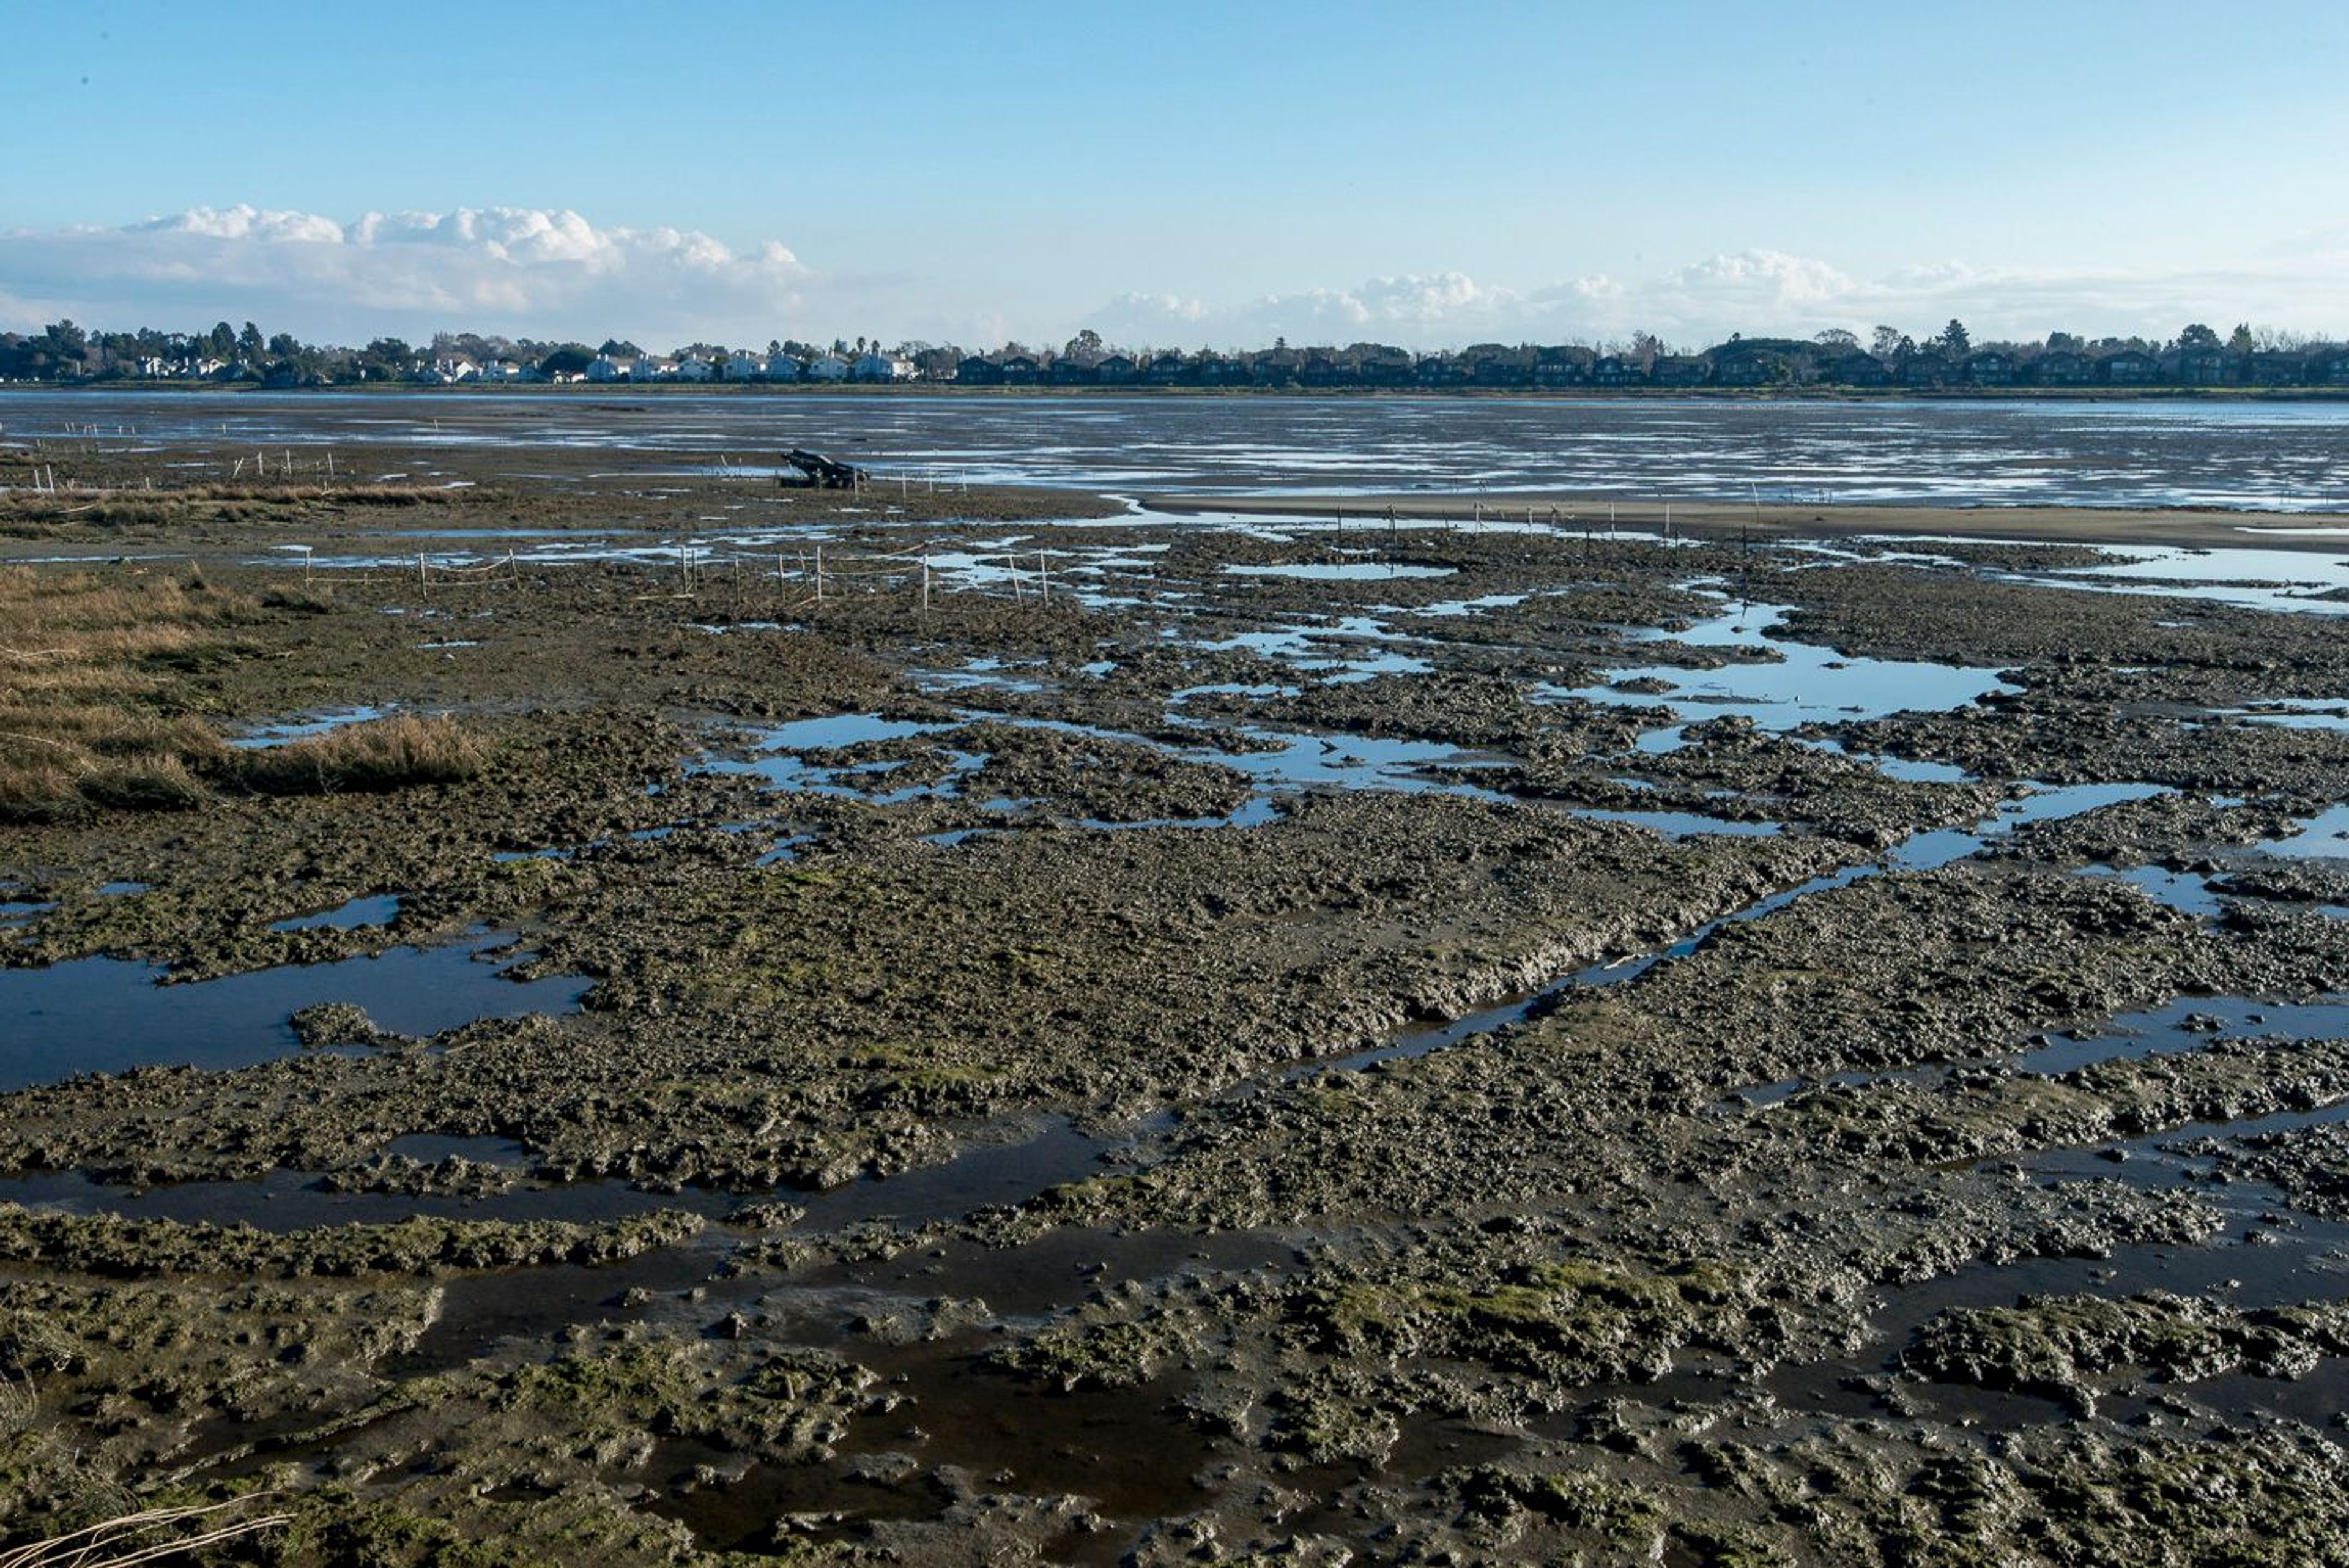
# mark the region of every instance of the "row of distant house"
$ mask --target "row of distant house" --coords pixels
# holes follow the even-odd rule
[[[849,357],[826,353],[803,358],[787,354],[761,355],[747,353],[714,357],[689,352],[672,357],[600,354],[581,372],[550,374],[537,367],[504,359],[481,364],[463,357],[436,359],[419,365],[411,379],[442,385],[584,381],[595,383],[825,382],[888,382],[915,379],[913,362],[901,357],[875,352]]]
[[[970,386],[1082,386],[1446,389],[1815,387],[1894,389],[2149,387],[2349,387],[2349,348],[2331,345],[2304,350],[2002,348],[1951,355],[1934,348],[1885,357],[1802,339],[1739,338],[1698,354],[1622,355],[1575,346],[1478,346],[1457,353],[1421,354],[1368,344],[1345,349],[1276,348],[1263,351],[1040,356],[1012,352],[969,356],[950,366],[932,356],[928,371],[895,353],[598,355],[581,371],[551,371],[529,362],[444,356],[419,361],[407,373],[410,381],[447,386],[583,381],[596,383],[890,383],[921,379]],[[222,379],[254,376],[249,368],[212,358],[138,360],[134,373],[147,379]]]
[[[976,356],[960,360],[954,379],[964,385],[1133,385],[1137,386],[1472,389],[1778,387],[1808,385],[1860,389],[2210,386],[2349,386],[2349,349],[2232,354],[2220,350],[2154,353],[2127,348],[2107,352],[2046,350],[2024,356],[1999,349],[1953,356],[1931,349],[1886,358],[1857,350],[1837,352],[1801,340],[1740,339],[1701,354],[1634,356],[1571,346],[1503,348],[1418,357],[1400,350],[1272,349],[1255,354],[1164,353],[1143,360],[1119,354],[1045,360],[1023,354]]]
[[[668,381],[684,382],[739,381],[885,383],[916,379],[914,362],[901,356],[874,351],[852,357],[825,353],[803,358],[782,352],[771,355],[737,354],[717,358],[688,353],[674,358],[600,355],[589,364],[581,379],[598,383]]]

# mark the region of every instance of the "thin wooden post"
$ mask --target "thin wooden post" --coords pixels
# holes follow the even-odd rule
[[[820,603],[823,600],[823,575],[822,545],[819,542],[814,547],[814,578],[816,601]]]
[[[1039,549],[1040,594],[1043,602],[1049,603],[1049,567],[1046,551]]]
[[[931,572],[928,552],[925,548],[921,560],[921,606],[924,615],[927,614],[930,603]]]

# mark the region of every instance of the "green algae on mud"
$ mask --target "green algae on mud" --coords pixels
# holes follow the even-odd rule
[[[386,1204],[465,1201],[467,1218],[266,1231],[46,1209],[0,1209],[0,1473],[14,1541],[70,1528],[108,1498],[213,1498],[271,1484],[295,1521],[268,1549],[281,1562],[1485,1561],[1889,1563],[2341,1561],[2344,1449],[2314,1410],[2342,1381],[2339,1107],[2349,1099],[2349,1040],[2242,1028],[2099,1051],[2108,1020],[2199,995],[2314,1009],[2349,987],[2338,875],[2261,848],[2340,794],[2342,734],[2217,712],[2336,694],[2344,656],[2317,618],[2007,580],[2083,564],[2030,546],[1935,546],[1935,562],[1453,529],[1232,531],[1049,495],[808,497],[632,455],[601,479],[567,457],[525,481],[496,452],[429,455],[447,499],[277,493],[140,514],[26,517],[19,553],[184,553],[257,607],[220,653],[168,673],[172,700],[225,735],[365,710],[454,718],[483,750],[469,776],[288,797],[224,788],[167,815],[113,809],[0,830],[0,971],[133,954],[191,980],[510,929],[506,960],[593,982],[581,1015],[479,1021],[412,1041],[330,1009],[305,1014],[308,1049],[227,1072],[162,1068],[45,1083],[0,1098],[0,1166],[133,1183],[298,1180]],[[1775,667],[1788,641],[1997,672],[1983,701],[1769,728],[1748,706],[1676,716],[1671,679],[1601,703],[1571,694],[1620,677]],[[1952,864],[1888,872],[1884,855],[1918,834],[1968,829],[2054,782],[2172,790],[1965,840]],[[563,1223],[512,1218],[533,1195],[620,1179],[684,1209]],[[2203,879],[2206,914],[2085,870],[2152,865]],[[878,738],[792,750],[779,727],[849,714],[901,722]],[[1706,642],[1729,593],[1795,608],[1765,633]],[[833,558],[897,556],[889,572],[805,593],[817,534]],[[1445,576],[1235,576],[1225,567],[1369,562]],[[498,560],[480,581],[419,581],[418,552]],[[311,918],[388,898],[382,924]],[[2024,1065],[2060,1035],[2085,1065]]]

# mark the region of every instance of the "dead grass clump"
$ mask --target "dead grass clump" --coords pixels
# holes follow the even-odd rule
[[[0,820],[48,819],[101,802],[154,807],[186,805],[202,797],[202,774],[220,763],[226,751],[211,724],[173,708],[179,674],[212,657],[225,657],[220,634],[259,610],[249,597],[208,588],[198,579],[15,568],[0,569]]]
[[[331,587],[323,588],[273,587],[264,591],[259,601],[264,607],[313,615],[331,613],[337,607]]]
[[[248,787],[263,793],[280,794],[388,791],[418,784],[458,782],[476,775],[486,759],[482,746],[450,718],[400,715],[347,725],[283,745],[236,753],[235,775]]]

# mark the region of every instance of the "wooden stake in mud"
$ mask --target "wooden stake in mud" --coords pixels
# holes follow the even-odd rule
[[[928,553],[926,549],[922,556],[920,587],[922,610],[925,615],[928,613],[930,602],[931,571]]]
[[[426,560],[424,556],[420,551],[418,556],[418,566],[420,591],[429,595],[429,578],[427,575]]]
[[[1049,604],[1049,567],[1045,550],[1039,549],[1040,592],[1042,601]]]
[[[815,599],[820,604],[823,598],[823,573],[822,545],[819,542],[814,547],[814,581]]]

